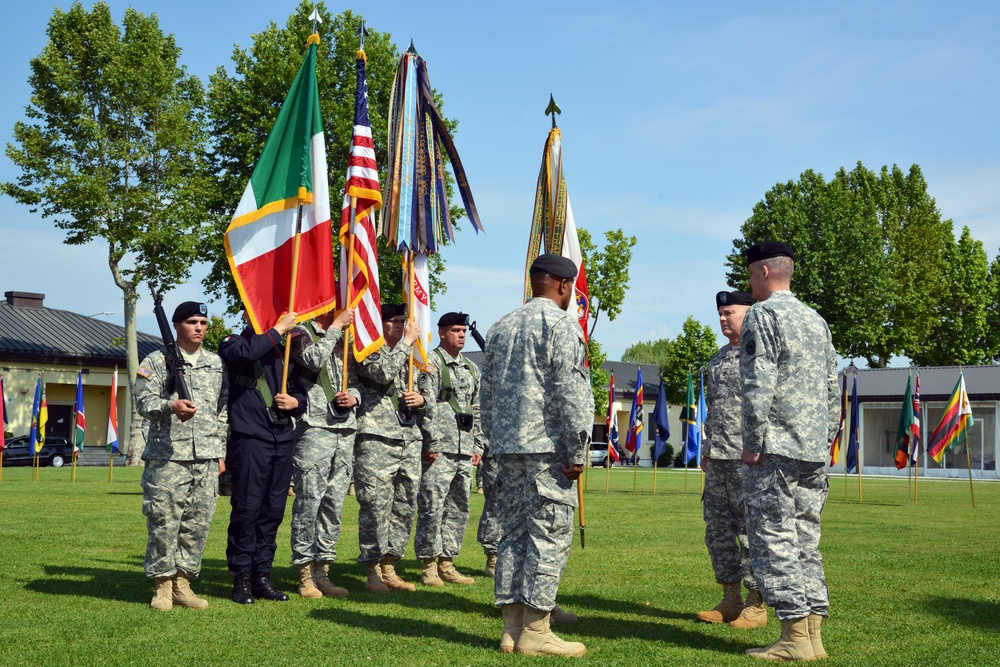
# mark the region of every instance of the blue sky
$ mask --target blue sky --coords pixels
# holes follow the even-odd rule
[[[564,169],[577,223],[602,240],[605,229],[620,228],[638,238],[631,269],[631,288],[616,322],[600,321],[595,333],[613,360],[635,341],[676,336],[689,314],[717,329],[714,292],[725,288],[723,260],[754,204],[776,183],[794,179],[810,168],[829,176],[840,167],[919,164],[942,213],[983,241],[991,261],[1000,247],[1000,133],[997,128],[1000,89],[1000,5],[988,2],[697,3],[576,1],[480,3],[460,2],[406,3],[383,0],[372,4],[327,5],[335,13],[347,8],[364,15],[373,29],[391,33],[401,50],[412,40],[428,63],[431,83],[445,95],[444,113],[461,121],[456,139],[487,233],[477,237],[466,224],[456,245],[446,250],[448,293],[436,297],[439,312],[463,309],[484,328],[519,304],[529,222],[541,153],[549,122],[543,114],[551,92],[562,109]],[[47,305],[122,322],[122,299],[109,273],[104,245],[65,246],[62,231],[6,197],[0,200],[0,221],[4,234],[0,289],[45,292]],[[247,46],[269,20],[284,24],[295,3],[171,1],[130,3],[142,12],[157,12],[164,30],[175,34],[188,70],[204,79],[219,65],[229,66],[233,44]],[[29,60],[40,52],[54,4],[42,1],[4,8],[0,36],[0,85],[5,92],[0,110],[0,138],[8,142],[28,100]],[[166,295],[168,305],[200,297],[203,268],[196,266],[191,282]],[[139,305],[139,329],[155,333],[151,299],[145,294]],[[13,180],[19,173],[5,156],[0,156],[0,180]],[[128,3],[110,2],[118,22]]]

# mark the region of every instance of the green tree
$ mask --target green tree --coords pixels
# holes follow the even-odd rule
[[[664,381],[667,403],[684,404],[686,399],[688,372],[692,373],[696,378],[701,370],[718,350],[716,336],[712,328],[706,325],[701,325],[693,316],[689,316],[684,322],[681,333],[668,345],[669,355],[659,368]]]
[[[987,303],[987,323],[986,328],[988,333],[986,342],[984,346],[988,353],[988,359],[995,363],[1000,360],[1000,251],[997,256],[991,264],[989,270],[988,294]]]
[[[670,354],[672,342],[668,339],[659,339],[635,343],[629,346],[622,355],[621,361],[636,364],[655,364],[659,366],[663,364],[670,358]]]
[[[217,353],[220,342],[227,336],[233,333],[232,329],[226,324],[224,318],[218,315],[211,315],[209,322],[202,344],[204,348]]]
[[[588,359],[591,371],[591,382],[595,406],[595,414],[606,414],[608,407],[608,388],[610,384],[610,374],[602,368],[607,358],[599,341],[595,339],[588,339]]]
[[[973,239],[968,227],[964,227],[958,242],[951,245],[947,252],[945,279],[950,286],[938,305],[937,323],[928,340],[929,344],[921,346],[921,351],[911,357],[912,361],[920,366],[941,365],[980,364],[992,361],[990,334],[988,327],[990,292],[990,275],[988,259],[982,243]]]
[[[870,367],[885,367],[894,355],[918,355],[926,344],[936,323],[939,302],[945,290],[946,249],[954,242],[950,221],[942,219],[918,166],[905,173],[897,166],[883,167],[878,175],[858,163],[850,173],[841,168],[830,182],[812,170],[804,171],[798,181],[775,185],[754,208],[751,217],[742,225],[742,238],[734,240],[732,253],[727,258],[729,285],[746,290],[747,268],[742,254],[751,244],[767,239],[784,241],[796,251],[796,264],[791,288],[800,299],[817,309],[830,325],[835,347],[842,356],[865,358]]]
[[[212,191],[207,162],[203,86],[179,64],[180,50],[172,36],[162,33],[157,17],[126,8],[121,28],[114,23],[108,5],[97,2],[89,13],[76,1],[67,12],[57,8],[48,23],[48,42],[31,62],[31,98],[26,110],[27,121],[17,123],[6,153],[22,171],[16,183],[3,183],[0,190],[66,230],[65,244],[80,245],[99,240],[107,244],[109,267],[116,285],[123,291],[127,376],[131,384],[138,368],[136,336],[136,302],[147,281],[158,291],[185,280],[197,255],[197,241],[205,232],[206,195]],[[137,442],[138,419],[134,418],[130,442]],[[137,447],[129,447],[129,463],[142,453]]]
[[[205,255],[213,260],[203,286],[213,295],[226,300],[234,310],[239,302],[223,247],[223,236],[291,83],[302,62],[313,23],[308,18],[315,4],[304,0],[281,28],[273,21],[253,36],[250,48],[233,47],[232,76],[221,66],[210,76],[208,101],[211,130],[215,141],[214,164],[219,184],[211,205],[215,216],[216,233],[208,239]],[[317,76],[327,149],[332,212],[337,227],[353,128],[356,84],[356,55],[361,17],[347,10],[333,17],[321,1],[317,7],[324,22],[318,28],[321,38],[317,62]],[[385,184],[387,116],[392,86],[400,54],[389,33],[368,29],[365,44],[370,119],[381,183]],[[402,258],[380,238],[378,244],[382,302],[398,302],[402,293],[401,276]],[[442,279],[444,260],[438,255],[430,257],[431,296],[447,291]],[[450,208],[453,222],[463,216],[464,208]],[[450,131],[456,131],[457,121],[445,119]],[[437,96],[438,107],[441,111],[444,102]]]

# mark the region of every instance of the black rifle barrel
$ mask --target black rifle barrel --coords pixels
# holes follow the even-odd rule
[[[162,303],[162,296],[155,292],[152,285],[150,286],[154,299],[154,310],[164,347],[164,356],[168,373],[167,388],[169,394],[177,393],[179,399],[192,400],[190,391],[187,385],[182,363],[174,335],[163,308]]]

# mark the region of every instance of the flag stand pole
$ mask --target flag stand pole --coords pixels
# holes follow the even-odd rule
[[[653,483],[653,495],[656,495],[657,487],[657,463],[654,458],[653,467],[654,472]]]
[[[351,292],[353,285],[353,269],[356,207],[357,196],[350,196],[350,206],[347,245],[342,247],[342,252],[347,251],[347,268],[346,277],[342,275],[342,280],[346,280],[344,293],[345,297],[345,307],[350,307],[352,299]],[[341,391],[347,391],[349,352],[354,324],[352,316],[352,322],[345,332],[344,338],[343,365]]]
[[[611,453],[610,455],[611,448],[610,439],[608,445],[608,450],[607,463],[605,469],[606,473],[605,478],[605,489],[606,495],[609,491],[609,482],[611,462]]]
[[[587,455],[587,460],[585,461],[584,484],[584,492],[589,491],[589,472],[591,465],[589,458],[589,449]]]
[[[72,455],[71,481],[76,482],[76,478],[77,454],[75,450],[75,445],[74,447],[74,451]]]
[[[114,469],[113,460],[113,450],[109,452],[109,479],[108,477],[109,484],[113,479],[113,467]]]
[[[972,507],[975,508],[975,503],[973,487],[973,483],[971,465],[971,458],[969,438],[966,438],[965,447],[966,445],[967,458],[967,462],[969,478],[970,490],[970,495]]]
[[[637,495],[637,470],[638,448],[637,444],[637,450],[633,454],[633,473],[634,471],[633,480],[633,495]]]
[[[37,482],[40,478],[39,467],[40,469],[39,460],[39,455],[36,450],[33,457],[33,480]]]
[[[863,504],[863,500],[862,477],[861,472],[860,451],[859,454],[859,459],[857,468],[857,472],[859,491],[859,504]]]
[[[919,476],[919,456],[917,456],[916,447],[915,449],[915,460],[916,458],[914,469],[914,487],[913,504],[916,505],[918,504]]]
[[[846,454],[845,452],[844,475],[844,503],[847,504],[848,500],[848,478]]]
[[[3,462],[3,450],[0,450],[0,481],[4,480],[3,479],[3,472],[2,474],[3,468],[2,464]],[[0,425],[0,428],[2,428],[2,425]]]
[[[297,287],[297,277],[300,251],[302,204],[300,203],[297,210],[295,232],[293,239],[293,250],[289,296],[288,312],[293,312],[294,305]],[[283,363],[281,387],[280,393],[287,393],[287,382],[291,348],[290,339],[286,336]]]
[[[908,504],[913,504],[912,491],[912,466],[908,460],[907,470],[908,468]]]

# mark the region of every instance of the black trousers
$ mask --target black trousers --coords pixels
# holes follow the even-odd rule
[[[230,573],[236,575],[249,572],[255,575],[269,575],[276,549],[276,534],[284,516],[292,472],[293,442],[277,444],[234,432],[228,442],[226,466],[232,473],[231,515],[228,530],[227,560]]]

